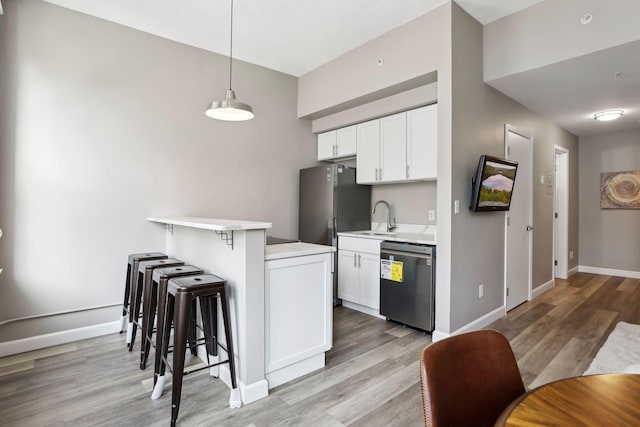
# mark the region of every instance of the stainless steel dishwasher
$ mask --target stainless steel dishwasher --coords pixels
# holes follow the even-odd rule
[[[432,333],[434,329],[435,313],[435,246],[422,244],[404,243],[389,241],[382,241],[381,246],[380,294],[380,314],[391,320]]]

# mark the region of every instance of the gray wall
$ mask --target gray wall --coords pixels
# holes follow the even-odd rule
[[[635,130],[580,138],[580,153],[579,157],[580,173],[580,223],[579,227],[580,245],[580,253],[579,262],[581,266],[617,269],[640,273],[640,210],[613,209],[600,209],[600,173],[605,172],[615,172],[640,170],[640,131]]]
[[[449,25],[448,18],[449,8],[445,5],[381,36],[300,77],[299,84],[298,113],[299,117],[319,117],[329,114],[337,107],[341,110],[371,101],[370,97],[379,94],[392,95],[389,90],[397,89],[395,93],[412,88],[403,86],[405,84],[415,87],[435,81],[436,76],[433,72],[440,69],[442,61],[447,55],[447,51],[441,48],[446,44],[442,37]],[[378,58],[384,61],[382,66],[377,65]]]
[[[229,58],[186,46],[35,0],[4,0],[5,15],[0,17],[2,69],[0,87],[12,88],[0,98],[1,117],[0,188],[0,226],[6,233],[0,241],[0,264],[5,270],[0,276],[0,320],[121,302],[126,258],[128,253],[164,249],[164,229],[145,220],[150,215],[191,215],[273,222],[272,235],[297,238],[298,169],[315,165],[316,147],[309,120],[297,120],[297,78],[242,62],[234,62],[234,86],[239,98],[253,106],[257,117],[250,122],[228,123],[211,120],[203,114],[208,103],[225,95]],[[0,341],[117,320],[118,308],[0,326]]]
[[[640,10],[640,3],[636,0],[618,0],[611,2],[596,0],[564,0],[560,1],[544,1],[522,11],[491,23],[484,27],[484,72],[485,82],[548,65],[640,39],[640,26],[637,21]],[[585,13],[592,13],[593,19],[589,25],[581,25],[580,20]],[[617,31],[609,31],[613,27]]]
[[[570,150],[570,250],[577,251],[578,237],[577,190],[577,138],[551,122],[540,118],[524,107],[483,83],[482,40],[482,26],[454,3],[450,2],[433,11],[300,78],[299,115],[314,115],[361,98],[398,82],[365,70],[370,58],[387,56],[387,49],[394,48],[406,55],[414,57],[411,61],[398,59],[389,66],[415,67],[399,73],[398,79],[437,71],[437,95],[439,107],[438,180],[435,186],[435,206],[432,200],[434,190],[433,183],[385,186],[374,186],[372,199],[390,199],[397,207],[398,222],[425,222],[426,211],[437,206],[438,247],[436,289],[436,331],[449,333],[503,306],[503,215],[472,215],[465,207],[469,199],[470,180],[481,154],[501,155],[504,149],[503,128],[505,122],[534,138],[533,169],[534,178],[552,170],[555,143]],[[552,280],[552,197],[544,193],[544,186],[535,186],[534,191],[533,288]],[[332,89],[334,81],[353,86],[352,99],[344,100],[341,92]],[[460,215],[453,215],[452,204],[454,199],[461,200],[462,207]],[[485,298],[478,300],[477,285],[485,283]],[[314,123],[334,123],[316,117]],[[340,115],[332,112],[332,119]]]
[[[361,46],[301,77],[299,83],[298,116],[314,118],[314,132],[363,120],[374,111],[377,116],[384,108],[405,109],[421,104],[414,95],[423,96],[425,104],[433,102],[433,82],[437,80],[438,122],[438,183],[398,184],[387,186],[376,186],[372,192],[372,200],[387,199],[396,207],[398,222],[424,223],[428,210],[438,208],[437,223],[438,252],[436,271],[436,330],[446,333],[450,330],[450,301],[451,169],[451,10],[449,2],[420,17]],[[393,102],[383,105],[382,110],[377,100],[393,98]],[[384,64],[381,68],[376,65],[377,58],[383,58]]]
[[[504,237],[504,214],[496,213],[475,214],[467,209],[470,193],[470,181],[481,153],[504,157],[504,124],[509,124],[521,132],[533,137],[533,182],[537,184],[539,176],[553,170],[554,143],[570,150],[570,238],[570,250],[576,250],[578,237],[577,182],[577,138],[549,121],[538,117],[523,106],[483,83],[482,26],[454,3],[452,7],[453,75],[452,198],[461,201],[461,214],[452,216],[451,293],[451,329],[455,330],[503,305]],[[553,239],[552,229],[553,207],[552,196],[545,194],[544,186],[533,184],[533,202],[534,218],[532,287],[536,288],[552,279]],[[483,299],[478,298],[478,286],[485,283]]]
[[[416,182],[412,183],[377,185],[372,187],[372,204],[379,200],[385,200],[392,206],[392,213],[396,218],[396,223],[415,224],[426,224],[435,225],[437,222],[437,182]],[[373,218],[373,222],[386,222],[386,213],[378,213],[377,211]],[[436,221],[428,221],[428,210],[436,210]],[[383,209],[379,212],[385,212]]]

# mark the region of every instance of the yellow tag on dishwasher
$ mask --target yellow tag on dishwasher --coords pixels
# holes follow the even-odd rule
[[[393,261],[391,264],[391,279],[392,281],[401,282],[403,281],[403,262],[397,261]]]

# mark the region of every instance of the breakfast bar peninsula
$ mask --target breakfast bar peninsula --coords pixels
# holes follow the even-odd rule
[[[272,223],[251,221],[190,217],[148,217],[149,221],[164,225],[166,237],[166,254],[227,280],[232,334],[235,354],[237,377],[242,402],[247,404],[267,396],[270,389],[324,366],[324,353],[332,347],[332,319],[333,247],[296,242],[266,246],[266,231],[272,227]],[[227,364],[219,366],[219,376],[229,387],[231,383]],[[219,338],[224,345],[224,334]],[[205,360],[207,355],[198,353]]]
[[[264,313],[264,270],[266,230],[272,227],[272,223],[236,220],[192,217],[148,217],[149,221],[164,224],[166,231],[166,254],[202,268],[205,272],[217,275],[227,281],[231,321],[239,386],[243,403],[249,403],[262,398],[268,395],[268,384],[265,378]],[[230,377],[227,365],[221,365],[220,370],[220,378],[230,387]]]

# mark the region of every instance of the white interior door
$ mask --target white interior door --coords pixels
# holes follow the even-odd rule
[[[530,299],[531,288],[532,218],[532,180],[531,151],[532,139],[518,132],[509,126],[505,124],[505,150],[507,159],[518,162],[518,167],[510,209],[506,214],[505,249],[505,301],[506,309],[509,310]]]
[[[569,167],[568,160],[569,151],[556,145],[554,149],[555,156],[554,215],[554,276],[563,279],[568,279],[568,261],[569,257],[568,240],[568,171]]]

